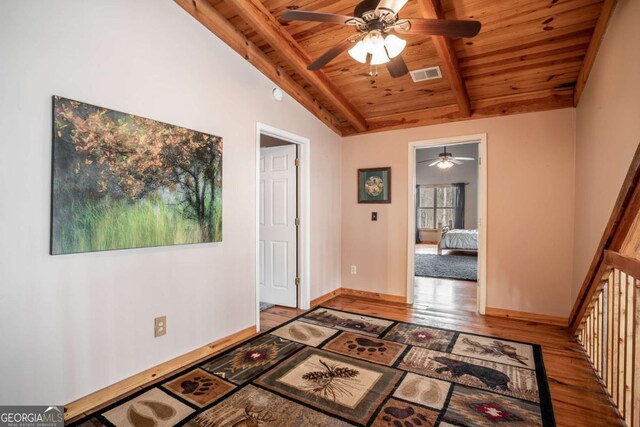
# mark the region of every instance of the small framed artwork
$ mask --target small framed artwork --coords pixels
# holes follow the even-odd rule
[[[379,168],[358,169],[358,203],[391,203],[391,167],[377,167]]]

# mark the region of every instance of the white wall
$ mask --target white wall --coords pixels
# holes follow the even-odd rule
[[[342,287],[405,296],[407,272],[408,173],[408,142],[487,133],[488,203],[487,232],[487,303],[489,307],[567,317],[571,308],[571,274],[573,247],[575,130],[574,109],[557,110],[465,121],[387,132],[352,136],[344,139],[342,163],[343,184],[342,197]],[[358,168],[392,166],[392,203],[383,205],[357,204],[355,175]],[[378,222],[369,221],[370,210],[378,212]],[[357,274],[353,276],[348,268],[357,264]]]
[[[3,130],[0,150],[0,404],[63,404],[193,349],[255,324],[255,132],[257,120],[311,139],[312,209],[312,299],[340,286],[340,220],[341,156],[340,139],[288,96],[279,104],[271,98],[272,83],[170,0],[87,0],[25,1],[14,0],[0,2],[0,123]],[[49,257],[49,237],[51,137],[51,98],[54,94],[178,125],[224,137],[223,243],[141,249]],[[168,335],[153,339],[153,317],[167,315]]]
[[[633,156],[640,141],[640,7],[640,0],[619,0],[612,16],[576,113],[576,207],[572,301],[576,298],[594,256]]]
[[[465,192],[465,229],[473,229],[477,228],[478,211],[478,144],[462,144],[447,147],[447,151],[451,153],[456,157],[468,157],[476,160],[470,161],[465,161],[461,164],[448,169],[441,169],[435,166],[429,168],[429,163],[417,163],[416,168],[416,181],[418,185],[430,185],[461,183],[466,183]],[[443,147],[431,147],[417,150],[416,157],[416,162],[437,158],[439,154],[443,151]],[[433,235],[434,238],[438,237]]]

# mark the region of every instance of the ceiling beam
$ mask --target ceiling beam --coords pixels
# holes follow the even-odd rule
[[[225,0],[226,4],[230,6],[274,49],[280,53],[293,67],[296,72],[316,88],[331,104],[335,106],[353,127],[360,132],[367,130],[367,123],[363,116],[321,70],[314,72],[307,70],[307,66],[312,60],[291,35],[282,27],[278,21],[259,0]]]
[[[573,88],[568,88],[560,89],[536,91],[485,99],[474,101],[472,117],[464,117],[460,114],[457,104],[425,109],[417,111],[368,118],[369,129],[368,133],[417,127],[473,119],[494,117],[572,107],[573,97]],[[345,136],[352,136],[348,132]]]
[[[471,106],[465,83],[464,82],[456,53],[452,42],[450,38],[442,36],[431,36],[439,57],[441,61],[444,71],[448,78],[457,103],[461,117],[471,117]],[[427,19],[444,19],[444,17],[439,0],[418,0],[419,5],[422,16]]]
[[[270,58],[240,32],[212,6],[205,0],[175,0],[175,2],[255,67],[324,123],[338,135],[342,135],[338,120],[329,112],[300,85],[296,82],[283,70],[272,62]]]
[[[605,0],[602,10],[595,27],[591,40],[584,58],[584,61],[577,78],[574,95],[574,107],[577,107],[581,96],[595,61],[600,45],[605,33],[611,16],[617,2],[616,0]]]

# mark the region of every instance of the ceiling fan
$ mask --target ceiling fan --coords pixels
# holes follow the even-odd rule
[[[354,26],[358,32],[330,49],[308,65],[307,69],[315,71],[323,67],[347,49],[350,56],[357,61],[364,64],[368,62],[372,67],[385,64],[391,76],[395,78],[400,77],[408,73],[408,67],[400,55],[408,42],[389,32],[393,31],[402,34],[418,34],[454,37],[474,37],[479,33],[481,26],[480,21],[468,20],[425,19],[416,18],[400,19],[398,13],[409,0],[364,0],[357,4],[354,11],[354,16],[343,15],[321,12],[294,10],[286,11],[280,19],[289,20],[310,21]]]
[[[451,153],[447,152],[446,145],[443,152],[439,154],[437,159],[431,159],[419,161],[416,163],[423,163],[432,162],[427,166],[436,166],[442,169],[447,169],[452,167],[455,165],[461,165],[463,161],[471,161],[476,159],[468,157],[454,157]]]

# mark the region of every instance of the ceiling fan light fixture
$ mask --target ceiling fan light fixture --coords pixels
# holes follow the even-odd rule
[[[362,41],[358,41],[348,52],[351,57],[355,60],[361,63],[366,63],[368,53],[363,42]]]
[[[376,30],[372,30],[366,35],[362,41],[367,52],[371,54],[374,54],[382,48],[384,47],[384,39],[381,32]]]
[[[439,162],[437,165],[438,168],[442,169],[446,169],[450,168],[455,165],[454,164],[448,160],[446,160]]]
[[[311,71],[318,71],[344,52],[349,51],[350,56],[359,63],[370,63],[370,76],[377,75],[377,65],[385,64],[390,76],[396,78],[407,75],[409,70],[401,54],[406,48],[408,42],[388,32],[392,31],[407,34],[453,37],[474,37],[481,30],[481,22],[473,20],[424,19],[420,18],[400,19],[399,11],[407,4],[409,0],[360,0],[356,6],[352,15],[348,15],[325,12],[299,10],[294,6],[279,17],[288,21],[320,22],[353,27],[358,33],[338,42],[305,67]]]
[[[384,44],[388,54],[389,58],[394,58],[401,54],[407,44],[406,40],[404,40],[392,34],[386,36]]]
[[[384,48],[385,47],[383,47],[373,52],[371,60],[370,65],[380,65],[388,63],[390,60]]]

